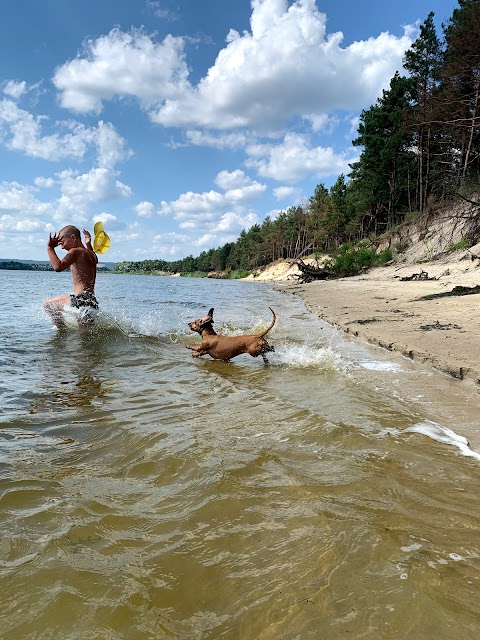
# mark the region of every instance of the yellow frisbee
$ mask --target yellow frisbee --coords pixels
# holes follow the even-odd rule
[[[94,252],[98,254],[102,254],[106,252],[110,246],[111,242],[108,234],[104,231],[102,222],[98,221],[94,226],[94,233],[95,235],[93,245]]]

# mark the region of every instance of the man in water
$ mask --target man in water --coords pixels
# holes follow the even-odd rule
[[[92,309],[98,309],[98,302],[94,293],[94,289],[98,259],[91,246],[91,237],[88,232],[84,231],[87,248],[83,245],[79,229],[71,224],[60,230],[59,234],[49,235],[47,246],[47,253],[54,270],[59,273],[70,267],[73,281],[73,294],[66,294],[45,301],[44,307],[51,317],[54,324],[58,327],[65,327],[65,322],[63,316],[63,310],[65,306],[69,305],[82,311],[78,320],[79,326],[84,327],[93,324]],[[60,245],[68,253],[61,259],[56,255],[55,248]]]

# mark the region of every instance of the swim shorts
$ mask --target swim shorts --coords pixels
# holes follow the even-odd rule
[[[70,303],[73,308],[77,308],[88,307],[94,309],[98,309],[99,307],[97,299],[93,293],[84,291],[78,295],[70,294]]]

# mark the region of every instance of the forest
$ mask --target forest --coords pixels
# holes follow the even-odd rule
[[[363,240],[373,243],[384,233],[432,208],[439,208],[479,190],[480,168],[480,0],[458,0],[458,5],[438,35],[434,22],[434,12],[430,13],[420,28],[418,37],[404,56],[402,73],[398,70],[375,104],[362,111],[356,137],[352,142],[361,149],[359,160],[350,166],[351,172],[346,176],[341,174],[329,190],[321,182],[306,202],[283,211],[274,219],[266,218],[263,222],[243,231],[235,242],[176,261],[154,260],[116,263],[114,272],[144,273],[158,271],[174,273],[216,272],[239,273],[251,272],[279,259],[298,259],[308,254],[334,253],[349,243],[357,243]]]

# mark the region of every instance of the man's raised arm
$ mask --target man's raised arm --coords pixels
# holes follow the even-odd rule
[[[55,272],[60,272],[66,270],[77,258],[77,253],[75,249],[69,250],[66,256],[62,259],[59,258],[56,253],[55,250],[59,243],[59,237],[55,232],[54,235],[49,234],[49,239],[47,243],[47,253],[50,261]]]

